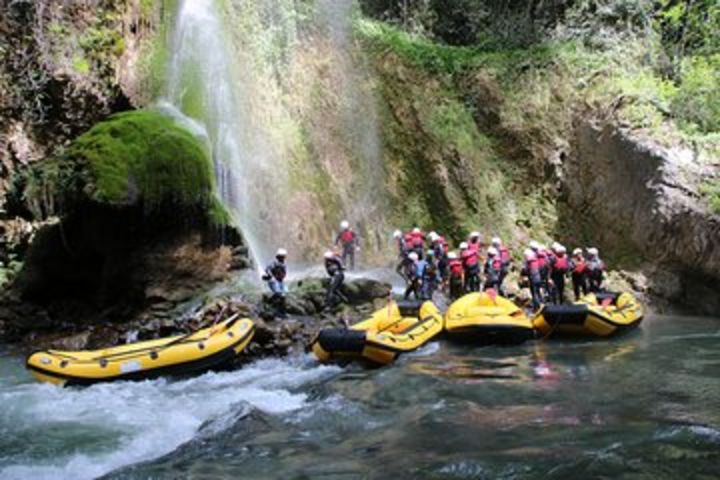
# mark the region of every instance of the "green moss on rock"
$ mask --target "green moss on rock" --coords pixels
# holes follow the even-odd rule
[[[119,207],[140,205],[148,215],[173,208],[182,211],[204,211],[211,223],[223,225],[229,223],[229,216],[216,197],[212,165],[206,145],[192,134],[161,113],[152,111],[132,111],[117,114],[98,124],[75,140],[59,160],[45,163],[39,176],[42,181],[33,183],[34,191],[46,195],[49,190],[65,210],[70,209],[74,204],[88,200],[100,204]],[[26,190],[26,198],[32,197],[32,192]]]

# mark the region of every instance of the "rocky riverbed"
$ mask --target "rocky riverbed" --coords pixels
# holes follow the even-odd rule
[[[391,285],[367,278],[348,280],[342,289],[349,303],[326,309],[324,303],[326,279],[309,278],[292,284],[286,302],[286,316],[278,317],[268,295],[259,292],[245,293],[197,294],[191,297],[174,299],[164,298],[149,306],[131,322],[77,322],[55,323],[46,310],[7,296],[0,309],[0,338],[22,344],[28,350],[51,348],[65,350],[76,350],[104,348],[132,342],[188,333],[224,320],[235,315],[252,318],[256,324],[255,338],[244,355],[244,361],[269,356],[280,356],[303,350],[317,332],[323,327],[349,325],[364,318],[373,311],[385,305],[391,293]]]

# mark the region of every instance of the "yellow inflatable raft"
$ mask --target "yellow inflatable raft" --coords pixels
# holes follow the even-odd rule
[[[130,344],[104,350],[71,352],[50,350],[33,353],[27,360],[27,367],[37,380],[62,385],[84,385],[119,380],[144,380],[166,375],[181,375],[203,371],[226,364],[244,350],[253,337],[255,329],[253,321],[246,319],[231,318],[214,326],[197,331],[192,334]]]
[[[436,306],[431,302],[390,302],[388,306],[377,311],[368,319],[354,325],[348,329],[340,328],[323,329],[311,344],[311,349],[321,362],[344,360],[365,360],[373,364],[385,365],[394,361],[399,354],[412,351],[422,346],[442,331],[443,326],[442,317]]]
[[[599,293],[586,295],[573,305],[547,305],[542,307],[533,320],[534,327],[544,336],[557,335],[570,335],[607,337],[630,329],[637,326],[643,318],[643,307],[631,293]]]
[[[451,305],[445,316],[445,330],[451,338],[460,341],[485,344],[517,344],[533,338],[535,333],[532,323],[522,310],[511,301],[505,298],[485,292],[468,294],[459,299]]]

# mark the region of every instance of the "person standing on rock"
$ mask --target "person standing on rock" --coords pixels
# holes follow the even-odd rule
[[[447,254],[449,250],[449,245],[445,238],[435,232],[431,232],[429,235],[431,245],[437,264],[439,275],[444,280],[447,274],[447,262],[448,264]]]
[[[421,292],[424,274],[427,263],[419,257],[416,252],[413,251],[408,254],[408,258],[412,263],[412,267],[409,271],[409,276],[406,290],[404,294],[404,299],[408,300],[412,294],[416,300],[421,299]]]
[[[495,247],[492,246],[488,248],[488,257],[484,265],[485,283],[484,288],[485,290],[492,289],[499,293],[501,289],[501,282],[503,267],[502,260],[498,251]]]
[[[543,304],[551,295],[551,291],[549,281],[549,274],[550,272],[548,254],[547,248],[536,241],[530,241],[530,249],[534,252],[536,261],[539,269],[541,282],[540,287],[540,293]]]
[[[342,258],[343,264],[348,265],[348,259],[349,261],[350,269],[354,271],[355,265],[355,252],[359,250],[359,240],[356,233],[350,227],[348,220],[343,220],[340,225],[340,231],[336,237],[335,245],[341,247],[342,251]]]
[[[425,264],[422,274],[421,295],[422,300],[432,300],[433,295],[438,286],[441,282],[441,280],[435,257],[435,252],[432,250],[427,250]]]
[[[266,268],[263,280],[267,281],[268,286],[272,294],[271,302],[277,309],[280,315],[285,315],[285,298],[288,292],[284,281],[287,275],[287,265],[286,267],[287,252],[283,247],[277,250],[275,258]]]
[[[574,297],[576,301],[588,294],[587,269],[586,261],[581,248],[577,248],[573,250],[573,255],[570,262],[571,278],[573,286]]]
[[[460,256],[463,264],[464,272],[464,288],[466,292],[477,292],[480,288],[480,264],[479,251],[474,248],[470,248],[468,243],[464,242],[460,246]]]
[[[535,251],[531,248],[527,248],[524,253],[524,263],[520,274],[527,279],[530,288],[532,299],[532,305],[534,310],[538,310],[543,302],[542,289],[542,279],[540,266]]]
[[[330,278],[325,300],[325,306],[330,308],[335,306],[338,298],[342,301],[346,302],[347,300],[342,293],[341,289],[344,282],[344,266],[341,258],[336,255],[333,251],[327,251],[324,255],[324,263],[326,271]]]
[[[458,258],[458,254],[455,252],[450,252],[448,255],[448,275],[447,282],[449,289],[449,295],[451,300],[455,300],[461,297],[464,292],[464,269],[462,261]]]
[[[597,248],[588,248],[587,251],[588,255],[587,264],[587,270],[588,288],[591,293],[597,293],[602,291],[602,285],[604,277],[605,265],[599,256],[599,252]]]
[[[550,269],[550,276],[553,284],[554,302],[557,304],[561,304],[565,303],[565,277],[570,269],[570,262],[567,256],[566,248],[560,244],[556,244],[554,247],[554,253],[551,258]]]
[[[502,271],[499,283],[499,292],[501,296],[505,296],[505,292],[503,286],[505,278],[509,272],[510,268],[511,260],[509,249],[505,247],[502,241],[499,237],[493,237],[491,241],[492,246],[498,251],[498,254],[502,263]]]

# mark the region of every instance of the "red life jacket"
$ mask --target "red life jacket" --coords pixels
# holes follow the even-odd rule
[[[489,261],[492,263],[490,264],[492,269],[498,271],[502,270],[503,263],[500,255],[494,255],[496,256],[490,258]]]
[[[498,252],[500,255],[500,260],[504,263],[510,263],[510,250],[504,247],[500,247],[499,249],[498,247]]]
[[[472,250],[479,253],[482,247],[482,243],[479,239],[476,241],[469,241],[468,244],[468,250]]]
[[[469,248],[462,252],[461,256],[463,263],[465,267],[473,267],[477,265],[479,261],[478,252],[479,251]]]
[[[543,250],[539,250],[536,255],[537,255],[537,259],[536,259],[539,268],[542,268],[546,266],[548,262],[547,261],[547,254],[548,253]]]
[[[450,261],[448,265],[451,275],[455,277],[459,277],[462,276],[463,272],[464,272],[462,260],[455,259]]]
[[[584,259],[582,258],[578,259],[576,257],[574,260],[574,267],[573,272],[576,273],[581,274],[579,273],[584,273],[586,269],[586,263]]]
[[[346,229],[341,232],[340,236],[340,240],[345,244],[352,243],[355,239],[355,233],[351,230],[353,229]]]
[[[526,260],[526,269],[528,274],[538,274],[540,270],[541,266],[540,259],[536,258],[531,260]]]
[[[404,234],[404,238],[405,246],[408,248],[412,248],[413,246],[413,238],[412,234],[408,232],[409,233]]]
[[[555,257],[555,260],[553,266],[553,270],[559,272],[566,273],[569,268],[569,264],[568,260],[567,255],[563,254]]]
[[[411,246],[414,248],[424,248],[424,246],[425,240],[424,235],[421,231],[420,233],[411,233]]]

